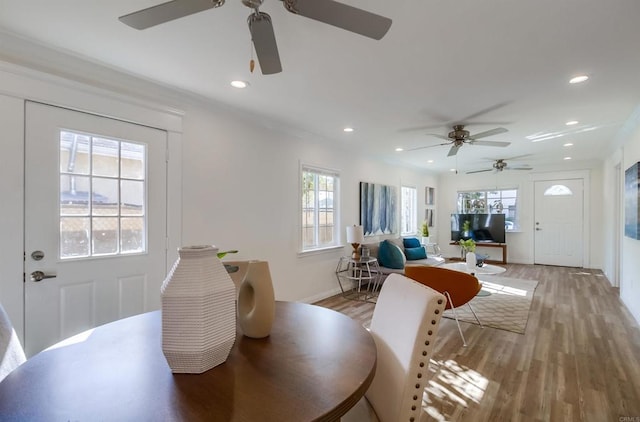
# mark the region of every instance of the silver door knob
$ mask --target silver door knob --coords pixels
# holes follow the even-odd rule
[[[31,277],[32,281],[38,282],[44,279],[53,278],[57,277],[56,276],[55,274],[45,274],[44,272],[37,270],[38,271],[34,271],[31,273]]]

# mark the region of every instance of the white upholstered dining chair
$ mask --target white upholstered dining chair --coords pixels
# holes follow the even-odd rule
[[[419,422],[423,393],[426,384],[428,367],[440,321],[446,304],[445,295],[400,274],[390,274],[385,281],[377,301],[371,323],[370,330],[377,346],[377,364],[375,376],[363,399],[342,418],[342,422],[362,422],[369,421],[392,422]]]
[[[1,382],[11,371],[27,360],[26,359],[24,351],[9,318],[1,304],[0,305],[0,380]]]

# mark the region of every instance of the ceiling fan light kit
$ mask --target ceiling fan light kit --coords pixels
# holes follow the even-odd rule
[[[387,33],[392,23],[391,19],[357,8],[331,0],[281,0],[288,12],[305,17],[374,39],[379,40]],[[133,28],[141,30],[210,9],[222,6],[226,0],[173,0],[168,2],[140,10],[120,17],[120,21]],[[282,68],[272,23],[271,18],[268,14],[258,11],[264,0],[241,0],[243,4],[254,10],[247,20],[259,64],[263,74],[267,75],[281,72]]]

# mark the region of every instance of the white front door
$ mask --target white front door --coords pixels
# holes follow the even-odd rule
[[[535,185],[534,254],[534,263],[538,264],[577,267],[583,267],[583,222],[584,218],[583,201],[583,179],[569,179],[568,180],[536,181]]]
[[[104,323],[160,307],[160,287],[165,276],[167,227],[166,166],[167,132],[94,115],[27,101],[25,116],[25,347],[28,357],[64,338]]]

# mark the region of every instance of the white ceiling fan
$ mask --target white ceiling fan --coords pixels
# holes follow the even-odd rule
[[[505,170],[532,170],[533,168],[527,165],[523,165],[514,167],[507,164],[507,161],[515,160],[526,157],[532,155],[530,154],[523,155],[509,158],[499,159],[493,159],[492,168],[479,170],[469,171],[465,173],[469,174],[493,171],[496,172],[501,172]]]
[[[452,145],[447,156],[455,156],[460,148],[465,144],[499,147],[505,147],[511,144],[509,142],[495,141],[479,141],[478,139],[482,138],[507,132],[508,130],[500,127],[472,135],[470,132],[464,129],[465,125],[459,124],[453,126],[453,130],[446,136],[435,134],[428,134],[428,135],[447,140],[448,142],[439,144],[420,147],[406,150],[411,151],[438,146],[447,145]]]
[[[391,26],[392,20],[388,18],[332,0],[281,0],[288,12],[325,23],[371,38],[379,40],[385,35]],[[142,30],[196,13],[222,6],[226,0],[175,0],[140,10],[120,17],[120,21],[136,29]],[[271,18],[268,14],[258,10],[264,0],[241,0],[243,4],[253,10],[247,20],[257,57],[263,74],[274,74],[282,71],[279,55]]]

